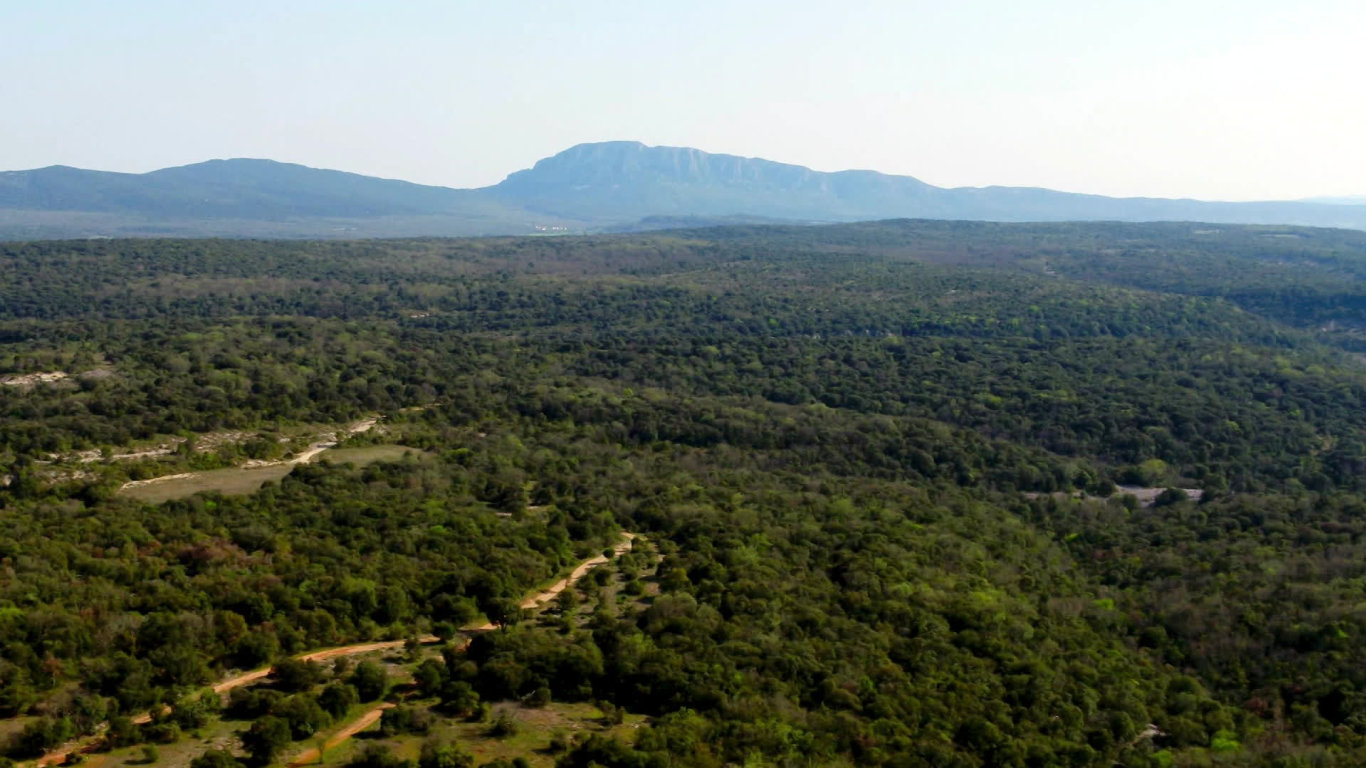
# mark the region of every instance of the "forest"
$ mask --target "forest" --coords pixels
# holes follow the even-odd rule
[[[1366,423],[1366,232],[1195,224],[1003,224],[894,221],[815,227],[741,226],[602,236],[352,241],[98,240],[0,244],[0,752],[8,763],[227,768],[332,764],[369,768],[496,766],[1356,766],[1366,756]]]

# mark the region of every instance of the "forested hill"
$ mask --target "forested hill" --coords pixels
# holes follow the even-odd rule
[[[83,733],[97,746],[89,760],[128,762],[149,741],[165,768],[283,765],[388,700],[374,737],[328,752],[328,762],[362,768],[449,768],[478,763],[638,768],[741,765],[1002,766],[1354,766],[1366,763],[1366,370],[1360,361],[1366,234],[1327,230],[1175,224],[990,224],[890,221],[825,227],[743,226],[610,236],[359,241],[87,240],[0,244],[0,723],[0,749],[23,761]],[[618,541],[624,529],[640,544],[542,611],[522,612],[517,601]],[[308,666],[287,657],[343,643],[408,639],[407,646],[360,668]],[[275,664],[276,674],[222,702],[202,690],[237,670]],[[288,464],[309,446],[338,440],[313,463]]]
[[[336,238],[554,233],[660,228],[662,221],[694,218],[739,221],[775,220],[825,222],[914,217],[954,220],[1019,221],[1109,220],[1138,221],[1179,220],[1324,226],[1366,229],[1366,206],[1309,202],[1224,203],[1140,198],[1123,199],[1030,188],[939,188],[913,178],[860,170],[826,173],[791,164],[671,147],[651,147],[635,142],[603,142],[576,146],[512,173],[500,184],[480,189],[451,189],[263,160],[244,159],[216,160],[141,174],[100,172],[60,166],[0,173],[0,239],[119,236],[319,237]]]

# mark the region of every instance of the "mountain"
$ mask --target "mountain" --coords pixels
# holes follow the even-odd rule
[[[936,198],[937,188],[913,178],[862,171],[823,173],[800,166],[683,148],[649,147],[637,142],[609,142],[580,145],[538,162],[533,168],[515,173],[488,191],[505,201],[531,210],[591,220],[675,216],[757,216],[782,219],[843,220],[900,217],[935,217],[943,211]]]
[[[1339,205],[1366,205],[1366,196],[1359,195],[1357,196],[1334,196],[1307,198],[1300,202]]]
[[[1225,223],[1280,224],[1366,228],[1366,206],[1284,202],[1227,203],[1149,198],[1115,198],[1032,188],[940,188],[911,177],[859,170],[824,173],[799,166],[683,148],[651,147],[634,141],[581,144],[516,173],[488,190],[502,201],[533,211],[592,221],[611,221],[652,216],[745,216],[816,221],[846,221],[897,218],[915,218],[1014,221],[1114,220],[1125,221],[1184,220]]]
[[[0,239],[107,236],[337,237],[436,236],[665,228],[683,223],[755,221],[830,222],[901,218],[1025,221],[1107,220],[1130,221],[1180,220],[1231,223],[1302,225],[1366,229],[1366,207],[1347,200],[1237,203],[1147,198],[1114,198],[1031,188],[940,188],[911,177],[860,170],[826,173],[795,165],[676,147],[651,147],[638,142],[616,141],[578,145],[512,174],[496,185],[479,189],[451,189],[259,159],[216,160],[141,174],[114,173],[56,166],[26,171],[0,172]]]

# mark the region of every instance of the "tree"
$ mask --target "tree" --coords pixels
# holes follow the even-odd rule
[[[286,658],[277,662],[271,671],[271,676],[282,690],[290,692],[297,692],[306,690],[321,682],[324,676],[322,667],[314,662],[290,658]]]
[[[323,709],[334,718],[340,718],[352,707],[359,703],[360,699],[356,688],[348,683],[334,681],[322,689],[318,696],[318,703]]]
[[[381,665],[372,661],[366,661],[358,664],[349,681],[355,688],[362,702],[374,701],[380,698],[387,692],[389,683],[387,674]]]
[[[446,680],[446,668],[444,664],[434,659],[426,659],[413,672],[415,685],[422,696],[430,696],[437,695]]]
[[[441,689],[441,708],[446,711],[458,716],[466,715],[474,711],[480,702],[480,697],[470,683],[463,681],[450,681]]]
[[[559,593],[555,599],[555,606],[558,613],[563,616],[570,616],[576,611],[580,603],[577,593],[572,589],[567,588]]]
[[[290,731],[294,740],[304,739],[316,733],[330,723],[331,718],[312,695],[302,693],[290,696],[276,703],[271,710],[271,714],[285,720],[289,725]]]
[[[516,624],[524,618],[525,612],[520,606],[519,601],[508,597],[496,596],[481,601],[480,608],[491,623],[501,629],[505,629]]]
[[[290,727],[286,721],[278,717],[267,715],[255,721],[249,729],[239,734],[243,747],[251,757],[254,763],[261,766],[271,763],[281,750],[285,749],[292,742]]]

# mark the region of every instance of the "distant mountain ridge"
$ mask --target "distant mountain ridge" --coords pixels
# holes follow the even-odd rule
[[[503,182],[490,189],[501,198],[530,209],[586,218],[599,218],[609,211],[618,216],[751,216],[825,220],[851,220],[901,215],[927,216],[936,208],[932,197],[937,188],[910,177],[885,175],[870,171],[817,172],[802,166],[675,147],[649,147],[638,142],[608,142],[580,145],[538,162],[533,168],[511,174]]]
[[[828,173],[790,164],[676,147],[652,147],[632,140],[580,144],[511,174],[499,184],[479,189],[452,189],[258,159],[215,160],[140,174],[91,171],[61,166],[0,173],[0,239],[152,235],[280,237],[358,237],[494,234],[658,228],[679,221],[762,221],[831,222],[899,218],[1035,221],[1096,220],[1139,221],[1169,220],[1321,226],[1366,229],[1366,207],[1346,200],[1226,203],[1148,198],[1116,198],[1020,187],[940,188],[911,177],[856,170]]]
[[[447,212],[474,194],[470,191],[431,186],[260,159],[214,160],[138,174],[82,170],[59,165],[28,171],[0,173],[0,207],[49,210],[118,211],[184,216],[285,218],[291,216],[367,216]]]
[[[1329,205],[1295,201],[1231,203],[1152,198],[1116,198],[1024,187],[940,188],[911,177],[861,170],[819,172],[800,166],[684,148],[647,146],[638,142],[607,142],[579,145],[537,163],[533,168],[512,174],[490,190],[509,203],[537,211],[594,220],[611,211],[616,217],[683,216],[746,216],[817,221],[845,221],[896,218],[916,218],[1015,221],[1112,220],[1128,221],[1189,220],[1222,223],[1279,224],[1366,228],[1366,206]]]

